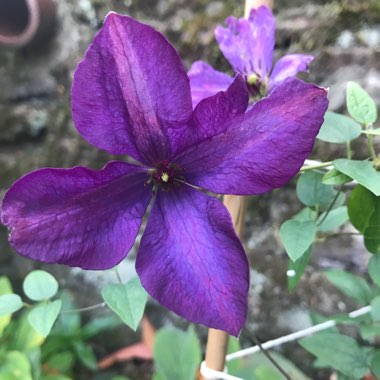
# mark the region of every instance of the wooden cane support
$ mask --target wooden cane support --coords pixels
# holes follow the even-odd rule
[[[275,0],[246,0],[245,10],[244,15],[245,18],[248,18],[249,16],[250,11],[252,8],[256,9],[263,5],[266,5],[268,8],[273,9],[274,1]]]

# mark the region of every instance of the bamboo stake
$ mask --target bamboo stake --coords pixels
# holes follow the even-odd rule
[[[268,8],[273,9],[274,1],[275,0],[246,0],[245,10],[244,15],[245,19],[249,17],[250,10],[253,8],[258,8],[262,5],[266,5]]]
[[[210,328],[208,334],[208,338],[206,348],[205,361],[208,368],[219,371],[223,371],[225,366],[225,358],[227,353],[228,341],[229,336],[226,332]],[[243,240],[244,224],[247,201],[246,197],[229,195],[226,195],[222,201],[229,211],[231,215],[235,230],[240,239]],[[246,0],[245,5],[245,17],[248,18],[251,8],[257,8],[262,5],[265,5],[272,9],[274,0]],[[208,380],[203,377],[201,375],[201,380]]]

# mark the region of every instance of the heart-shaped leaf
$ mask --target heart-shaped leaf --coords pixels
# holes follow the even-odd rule
[[[361,86],[354,82],[348,82],[346,96],[347,108],[351,116],[357,121],[365,125],[370,125],[376,122],[377,116],[377,110],[376,105],[374,101],[369,95]]]
[[[19,296],[15,294],[7,294],[0,296],[0,316],[3,316],[11,314],[22,308],[23,304],[22,300],[21,300],[20,296]]]
[[[306,221],[302,222],[295,220],[288,220],[281,225],[280,231],[280,235],[286,251],[291,260],[296,261],[303,255],[313,242],[315,238],[317,230],[317,224],[313,221]]]
[[[102,291],[102,296],[107,305],[130,327],[134,330],[136,330],[143,315],[147,298],[147,294],[143,288],[138,278],[135,278],[125,284],[111,284],[106,286]]]
[[[340,159],[333,161],[334,167],[341,172],[352,178],[372,192],[379,197],[380,194],[380,173],[375,170],[370,162],[366,161],[351,160],[345,159]]]
[[[361,135],[362,129],[360,125],[349,117],[333,112],[327,111],[324,117],[324,122],[322,125],[317,138],[323,141],[334,143],[345,143],[350,141]]]
[[[62,304],[61,300],[56,300],[50,303],[44,303],[36,305],[28,314],[28,320],[31,326],[40,334],[45,337],[49,334],[56,320],[61,309]]]
[[[57,293],[58,289],[58,283],[52,275],[47,272],[40,270],[35,270],[28,274],[25,278],[23,284],[23,289],[25,293],[31,300],[36,301],[40,301],[47,300],[52,297]]]

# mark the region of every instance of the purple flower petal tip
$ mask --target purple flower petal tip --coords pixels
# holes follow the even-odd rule
[[[238,194],[243,195],[263,193],[284,185],[298,172],[304,161],[311,152],[315,138],[323,122],[323,117],[328,105],[327,90],[291,77],[282,82],[265,98],[255,103],[250,110],[233,118],[225,125],[222,133],[185,151],[179,160],[180,164],[188,173],[187,177],[190,182],[213,192],[223,194]]]
[[[223,54],[231,64],[235,71],[240,73],[248,79],[251,74],[255,74],[264,80],[270,72],[272,66],[273,54],[275,39],[275,20],[270,10],[264,6],[256,10],[252,10],[249,19],[229,17],[225,20],[226,28],[218,26],[215,30],[215,37]]]
[[[191,321],[226,331],[237,337],[245,323],[247,312],[247,299],[249,284],[248,262],[243,248],[234,231],[229,213],[221,202],[198,191],[185,187],[167,194],[159,193],[154,203],[148,223],[142,239],[137,257],[136,268],[142,283],[148,293],[169,309]]]
[[[193,107],[195,108],[198,103],[202,100],[215,94],[221,91],[225,91],[232,82],[232,78],[225,74],[221,72],[214,70],[211,66],[206,63],[202,61],[195,61],[192,65],[188,73],[190,80],[191,91],[192,97]]]
[[[10,243],[20,254],[35,260],[51,263],[58,263],[90,269],[108,269],[119,263],[127,254],[133,244],[151,196],[150,190],[145,187],[146,173],[139,167],[121,162],[111,162],[100,171],[96,171],[81,167],[70,169],[41,169],[30,173],[19,179],[6,193],[2,203],[1,220],[10,230]]]
[[[175,142],[177,136],[181,136],[184,126],[191,120],[192,108],[189,81],[185,68],[173,46],[168,42],[164,36],[152,28],[129,17],[110,13],[106,19],[103,27],[98,33],[75,72],[72,90],[72,112],[75,125],[81,135],[92,144],[113,154],[129,154],[137,160],[149,164],[172,157],[174,148],[171,143]]]
[[[270,77],[270,87],[275,86],[286,78],[296,76],[300,72],[309,72],[309,64],[313,61],[314,57],[310,55],[296,54],[290,54],[284,56],[278,60],[274,67]]]

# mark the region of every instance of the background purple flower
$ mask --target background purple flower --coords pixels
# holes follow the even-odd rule
[[[286,78],[294,76],[299,72],[308,70],[308,66],[313,59],[311,55],[289,54],[279,59],[273,68],[273,57],[275,45],[275,19],[269,8],[262,6],[257,9],[252,9],[248,20],[243,18],[228,17],[225,21],[227,28],[219,26],[215,29],[215,36],[220,49],[233,68],[236,73],[240,73],[245,78],[251,95],[256,96],[263,96]],[[188,74],[190,78],[193,103],[194,108],[202,99],[213,95],[217,92],[225,90],[233,79],[225,74],[215,70],[205,62],[197,61],[191,67]]]
[[[72,92],[72,111],[76,129],[90,143],[113,154],[128,154],[138,162],[134,164],[117,161],[111,162],[98,172],[80,166],[70,169],[41,169],[25,175],[8,190],[2,204],[1,221],[11,229],[10,242],[19,253],[36,260],[82,267],[86,269],[106,269],[114,266],[124,258],[133,245],[148,205],[153,203],[137,256],[136,269],[147,292],[165,306],[191,321],[224,330],[237,336],[246,320],[249,280],[247,259],[242,246],[234,231],[229,213],[219,200],[193,188],[189,183],[219,194],[258,194],[283,185],[296,173],[311,150],[314,139],[322,123],[327,104],[326,90],[293,78],[285,80],[265,99],[258,102],[247,112],[248,95],[245,83],[240,74],[235,77],[228,89],[202,101],[193,112],[188,75],[175,50],[162,35],[153,29],[128,17],[111,13],[76,70]]]

